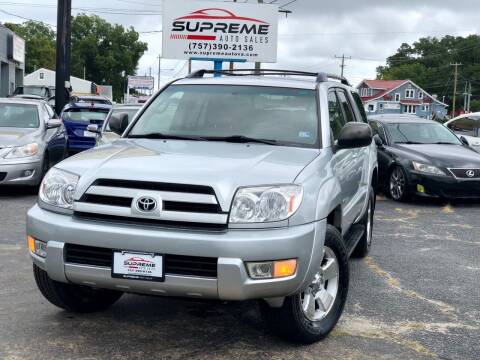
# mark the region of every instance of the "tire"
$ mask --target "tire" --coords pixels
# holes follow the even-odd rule
[[[374,190],[372,187],[370,190],[369,201],[364,215],[360,223],[365,226],[365,231],[362,237],[359,241],[354,250],[352,254],[353,257],[362,258],[368,255],[370,251],[372,242],[373,224],[374,220],[375,204],[375,199]]]
[[[343,311],[348,292],[349,280],[349,274],[348,255],[340,232],[331,225],[327,225],[325,241],[325,256],[318,268],[325,267],[329,263],[332,270],[332,259],[337,261],[337,277],[331,277],[326,281],[320,281],[317,273],[312,283],[301,293],[286,297],[281,308],[272,308],[262,301],[261,306],[262,315],[271,331],[287,341],[304,344],[311,344],[324,338],[330,333],[337,323]],[[313,294],[330,290],[336,286],[337,292],[328,306],[322,302],[324,306],[322,311],[317,301],[313,301],[313,313],[304,308],[311,308],[306,304],[311,304]]]
[[[389,176],[388,189],[389,197],[396,201],[406,201],[409,197],[408,189],[407,184],[407,177],[403,168],[399,166],[395,166],[391,171]]]
[[[38,288],[44,297],[51,303],[56,306],[71,312],[80,313],[88,313],[101,311],[107,309],[117,301],[124,293],[111,290],[97,289],[84,286],[58,282],[49,278],[46,272],[34,264],[33,269],[34,277]]]

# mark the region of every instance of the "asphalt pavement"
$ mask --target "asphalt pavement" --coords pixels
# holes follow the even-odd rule
[[[25,240],[25,212],[37,199],[33,191],[22,189],[0,189],[0,359],[214,359],[300,359],[480,359],[480,204],[470,203],[447,204],[440,201],[397,203],[379,197],[376,210],[373,250],[366,259],[352,259],[350,290],[344,314],[336,328],[328,338],[314,345],[299,346],[286,343],[269,334],[261,319],[255,302],[233,303],[187,301],[182,299],[127,295],[106,312],[86,315],[70,314],[51,305],[41,296],[34,283]]]

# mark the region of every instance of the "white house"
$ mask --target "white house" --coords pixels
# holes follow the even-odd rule
[[[43,68],[40,68],[24,77],[24,85],[39,85],[46,86],[55,87],[55,79],[56,75],[55,71]],[[72,88],[72,93],[85,94],[89,94],[96,93],[96,86],[93,82],[75,77],[71,76],[70,81]]]

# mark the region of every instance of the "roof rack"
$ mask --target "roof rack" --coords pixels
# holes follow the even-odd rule
[[[201,69],[193,72],[185,77],[188,78],[203,78],[207,74],[217,74],[222,75],[231,76],[270,75],[276,75],[285,76],[289,75],[298,76],[306,76],[315,77],[317,83],[327,82],[331,80],[336,80],[347,86],[352,86],[345,77],[340,76],[332,74],[321,72],[308,72],[291,70],[269,69],[244,69],[222,70],[211,70]]]

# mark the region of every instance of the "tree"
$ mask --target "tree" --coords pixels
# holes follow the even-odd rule
[[[26,73],[30,73],[39,68],[53,69],[55,66],[55,32],[45,24],[34,21],[27,21],[22,24],[6,23],[4,25],[20,36],[25,40],[26,51],[25,68]]]
[[[377,78],[386,80],[397,79],[410,79],[431,94],[438,94],[441,101],[444,95],[447,101],[451,104],[453,92],[453,69],[449,64],[458,62],[464,64],[459,69],[457,101],[457,108],[463,107],[463,90],[467,81],[472,82],[472,93],[478,95],[480,91],[480,36],[476,35],[465,37],[446,36],[440,39],[428,37],[420,39],[412,44],[402,44],[395,54],[387,58],[387,65],[377,67]]]
[[[148,48],[146,43],[139,41],[139,34],[131,27],[127,29],[117,24],[111,24],[98,16],[90,16],[82,14],[72,18],[72,54],[71,71],[74,76],[82,77],[85,69],[86,78],[100,85],[105,84],[113,86],[114,98],[119,101],[123,93],[125,86],[125,76],[135,74],[139,59]]]

